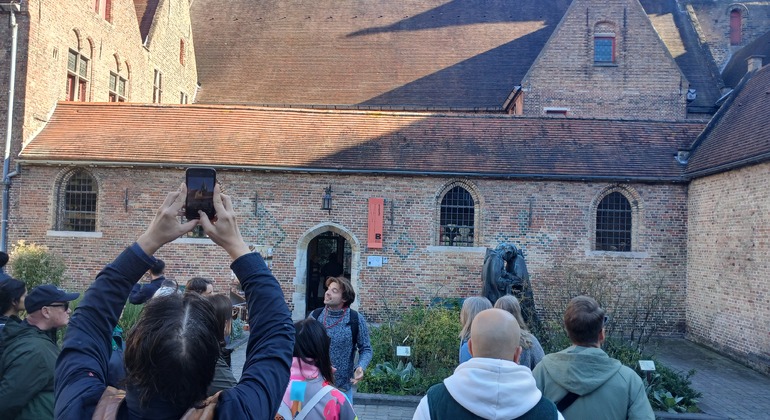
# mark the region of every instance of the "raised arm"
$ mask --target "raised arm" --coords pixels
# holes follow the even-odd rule
[[[224,391],[219,400],[217,411],[219,418],[273,418],[288,383],[294,342],[294,326],[280,286],[259,254],[250,252],[242,238],[237,226],[230,197],[220,194],[218,185],[214,193],[214,204],[217,214],[217,221],[213,223],[201,212],[201,225],[210,238],[225,249],[233,260],[231,268],[238,278],[245,293],[248,304],[250,333],[246,358],[240,382],[235,388]]]
[[[90,418],[97,403],[106,386],[107,366],[111,350],[111,334],[133,286],[156,261],[150,256],[164,244],[189,231],[196,225],[197,221],[180,224],[176,216],[181,210],[186,189],[183,184],[178,191],[168,194],[147,231],[141,236],[137,242],[122,252],[115,261],[104,268],[86,292],[70,322],[63,343],[62,350],[56,364],[55,379],[55,418]]]

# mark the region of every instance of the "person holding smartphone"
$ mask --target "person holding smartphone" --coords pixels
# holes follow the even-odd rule
[[[251,252],[242,237],[237,225],[231,198],[221,193],[217,184],[212,197],[218,219],[213,223],[203,211],[198,212],[200,218],[181,223],[177,217],[183,215],[186,187],[183,183],[177,191],[169,193],[147,229],[137,240],[101,271],[85,294],[70,322],[56,366],[55,383],[55,416],[62,419],[103,418],[109,414],[118,419],[161,418],[180,418],[184,415],[209,415],[215,418],[272,418],[277,411],[289,379],[294,343],[294,326],[280,286],[259,254]],[[152,255],[165,244],[190,231],[199,224],[210,238],[227,252],[233,261],[231,267],[240,281],[248,302],[251,334],[248,341],[246,361],[240,382],[235,387],[206,398],[206,391],[214,376],[214,370],[219,354],[219,325],[212,304],[198,294],[158,296],[149,301],[125,343],[126,391],[119,391],[106,385],[111,334],[132,287],[155,261]]]

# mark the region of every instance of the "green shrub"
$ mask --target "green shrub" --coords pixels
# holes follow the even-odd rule
[[[127,303],[124,308],[123,312],[119,320],[118,325],[123,329],[124,333],[128,332],[136,323],[138,320],[144,305],[136,305]]]
[[[376,367],[367,371],[365,380],[359,384],[359,391],[375,393],[396,393],[402,395],[421,395],[432,385],[441,381],[452,373],[458,362],[459,340],[459,310],[455,305],[430,307],[416,300],[413,307],[409,309],[398,319],[392,319],[371,331],[370,337],[374,355],[372,362]],[[404,370],[411,365],[416,373],[407,380],[398,379],[395,371],[401,371],[398,367],[400,362]],[[411,346],[411,356],[405,359],[396,356],[396,346]]]
[[[23,240],[19,240],[12,248],[10,255],[10,259],[11,275],[25,282],[28,290],[42,284],[49,284],[60,285],[65,271],[66,267],[62,259],[58,256],[50,252],[46,246],[27,243]]]

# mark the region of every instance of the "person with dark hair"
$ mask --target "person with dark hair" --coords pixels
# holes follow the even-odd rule
[[[153,297],[156,292],[162,285],[165,280],[165,274],[164,276],[165,266],[164,260],[156,259],[155,264],[150,268],[149,273],[151,279],[149,284],[143,286],[138,283],[134,285],[129,296],[129,302],[133,304],[143,304]]]
[[[647,419],[651,420],[655,418],[641,378],[633,370],[607,355],[601,348],[605,338],[604,326],[607,319],[604,311],[593,298],[586,296],[577,296],[570,301],[565,312],[563,320],[569,337],[573,345],[562,351],[545,356],[532,372],[537,384],[545,397],[557,402],[557,406],[568,419],[604,420],[619,419]]]
[[[219,342],[220,354],[216,364],[214,378],[208,388],[208,394],[212,395],[221,390],[232,388],[237,384],[231,368],[231,364],[230,355],[232,351],[226,347],[226,339],[230,334],[232,322],[232,305],[229,298],[219,293],[206,297],[213,305],[218,324],[217,335]]]
[[[213,295],[214,291],[213,286],[213,281],[209,279],[201,277],[195,277],[190,279],[187,283],[185,287],[185,293],[195,293],[199,294],[203,296],[208,296]]]
[[[221,193],[217,184],[213,199],[218,218],[212,223],[204,212],[199,212],[200,218],[181,223],[178,216],[182,214],[187,187],[183,183],[178,190],[168,194],[146,231],[130,246],[100,272],[82,299],[65,335],[61,354],[56,364],[55,401],[55,418],[68,419],[104,418],[108,414],[117,419],[178,419],[186,415],[218,418],[269,419],[276,413],[289,378],[294,338],[291,316],[280,286],[259,254],[250,252],[238,229],[231,198]],[[249,304],[251,334],[247,345],[243,376],[235,387],[206,398],[220,352],[219,341],[219,324],[212,304],[197,294],[172,294],[151,299],[144,307],[139,319],[126,339],[125,364],[127,375],[125,392],[107,387],[105,380],[110,348],[110,335],[132,287],[155,261],[152,255],[164,245],[185,234],[199,225],[213,241],[227,252],[232,260],[231,268],[240,280]]]
[[[364,377],[364,371],[372,359],[373,353],[370,343],[369,332],[364,316],[349,307],[355,300],[356,294],[348,278],[342,277],[329,277],[326,281],[327,290],[324,296],[324,307],[311,312],[310,317],[319,320],[326,329],[331,340],[330,353],[333,365],[336,369],[335,376],[335,383],[338,388],[346,393],[349,401],[353,401],[353,385],[357,384]],[[358,364],[355,363],[356,349],[358,353]]]
[[[56,342],[55,330],[68,324],[70,317],[70,302],[78,297],[80,293],[68,293],[52,285],[42,285],[32,289],[26,297],[24,304],[28,315],[22,322],[8,322],[0,333],[4,348],[0,357],[0,412],[4,419],[52,419],[54,415],[54,367],[60,352]]]
[[[0,281],[0,332],[7,322],[22,322],[18,316],[21,311],[25,310],[24,304],[27,291],[25,282],[9,277]]]
[[[346,399],[345,395],[334,387],[333,369],[329,352],[330,340],[323,325],[315,319],[309,318],[294,323],[296,332],[290,380],[275,420],[283,419],[289,420],[302,416],[309,420],[324,420],[328,419],[347,420],[352,420],[357,418],[350,402]]]
[[[7,279],[12,277],[10,275],[6,273],[5,268],[5,267],[9,261],[9,256],[6,252],[0,251],[0,282]]]

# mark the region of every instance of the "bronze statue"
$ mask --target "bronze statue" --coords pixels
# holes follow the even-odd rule
[[[501,243],[495,250],[487,249],[482,270],[482,295],[488,298],[493,305],[499,297],[508,294],[514,295],[520,302],[524,320],[533,328],[532,322],[537,324],[538,320],[534,305],[534,301],[528,272],[523,254],[514,244],[506,243]]]

